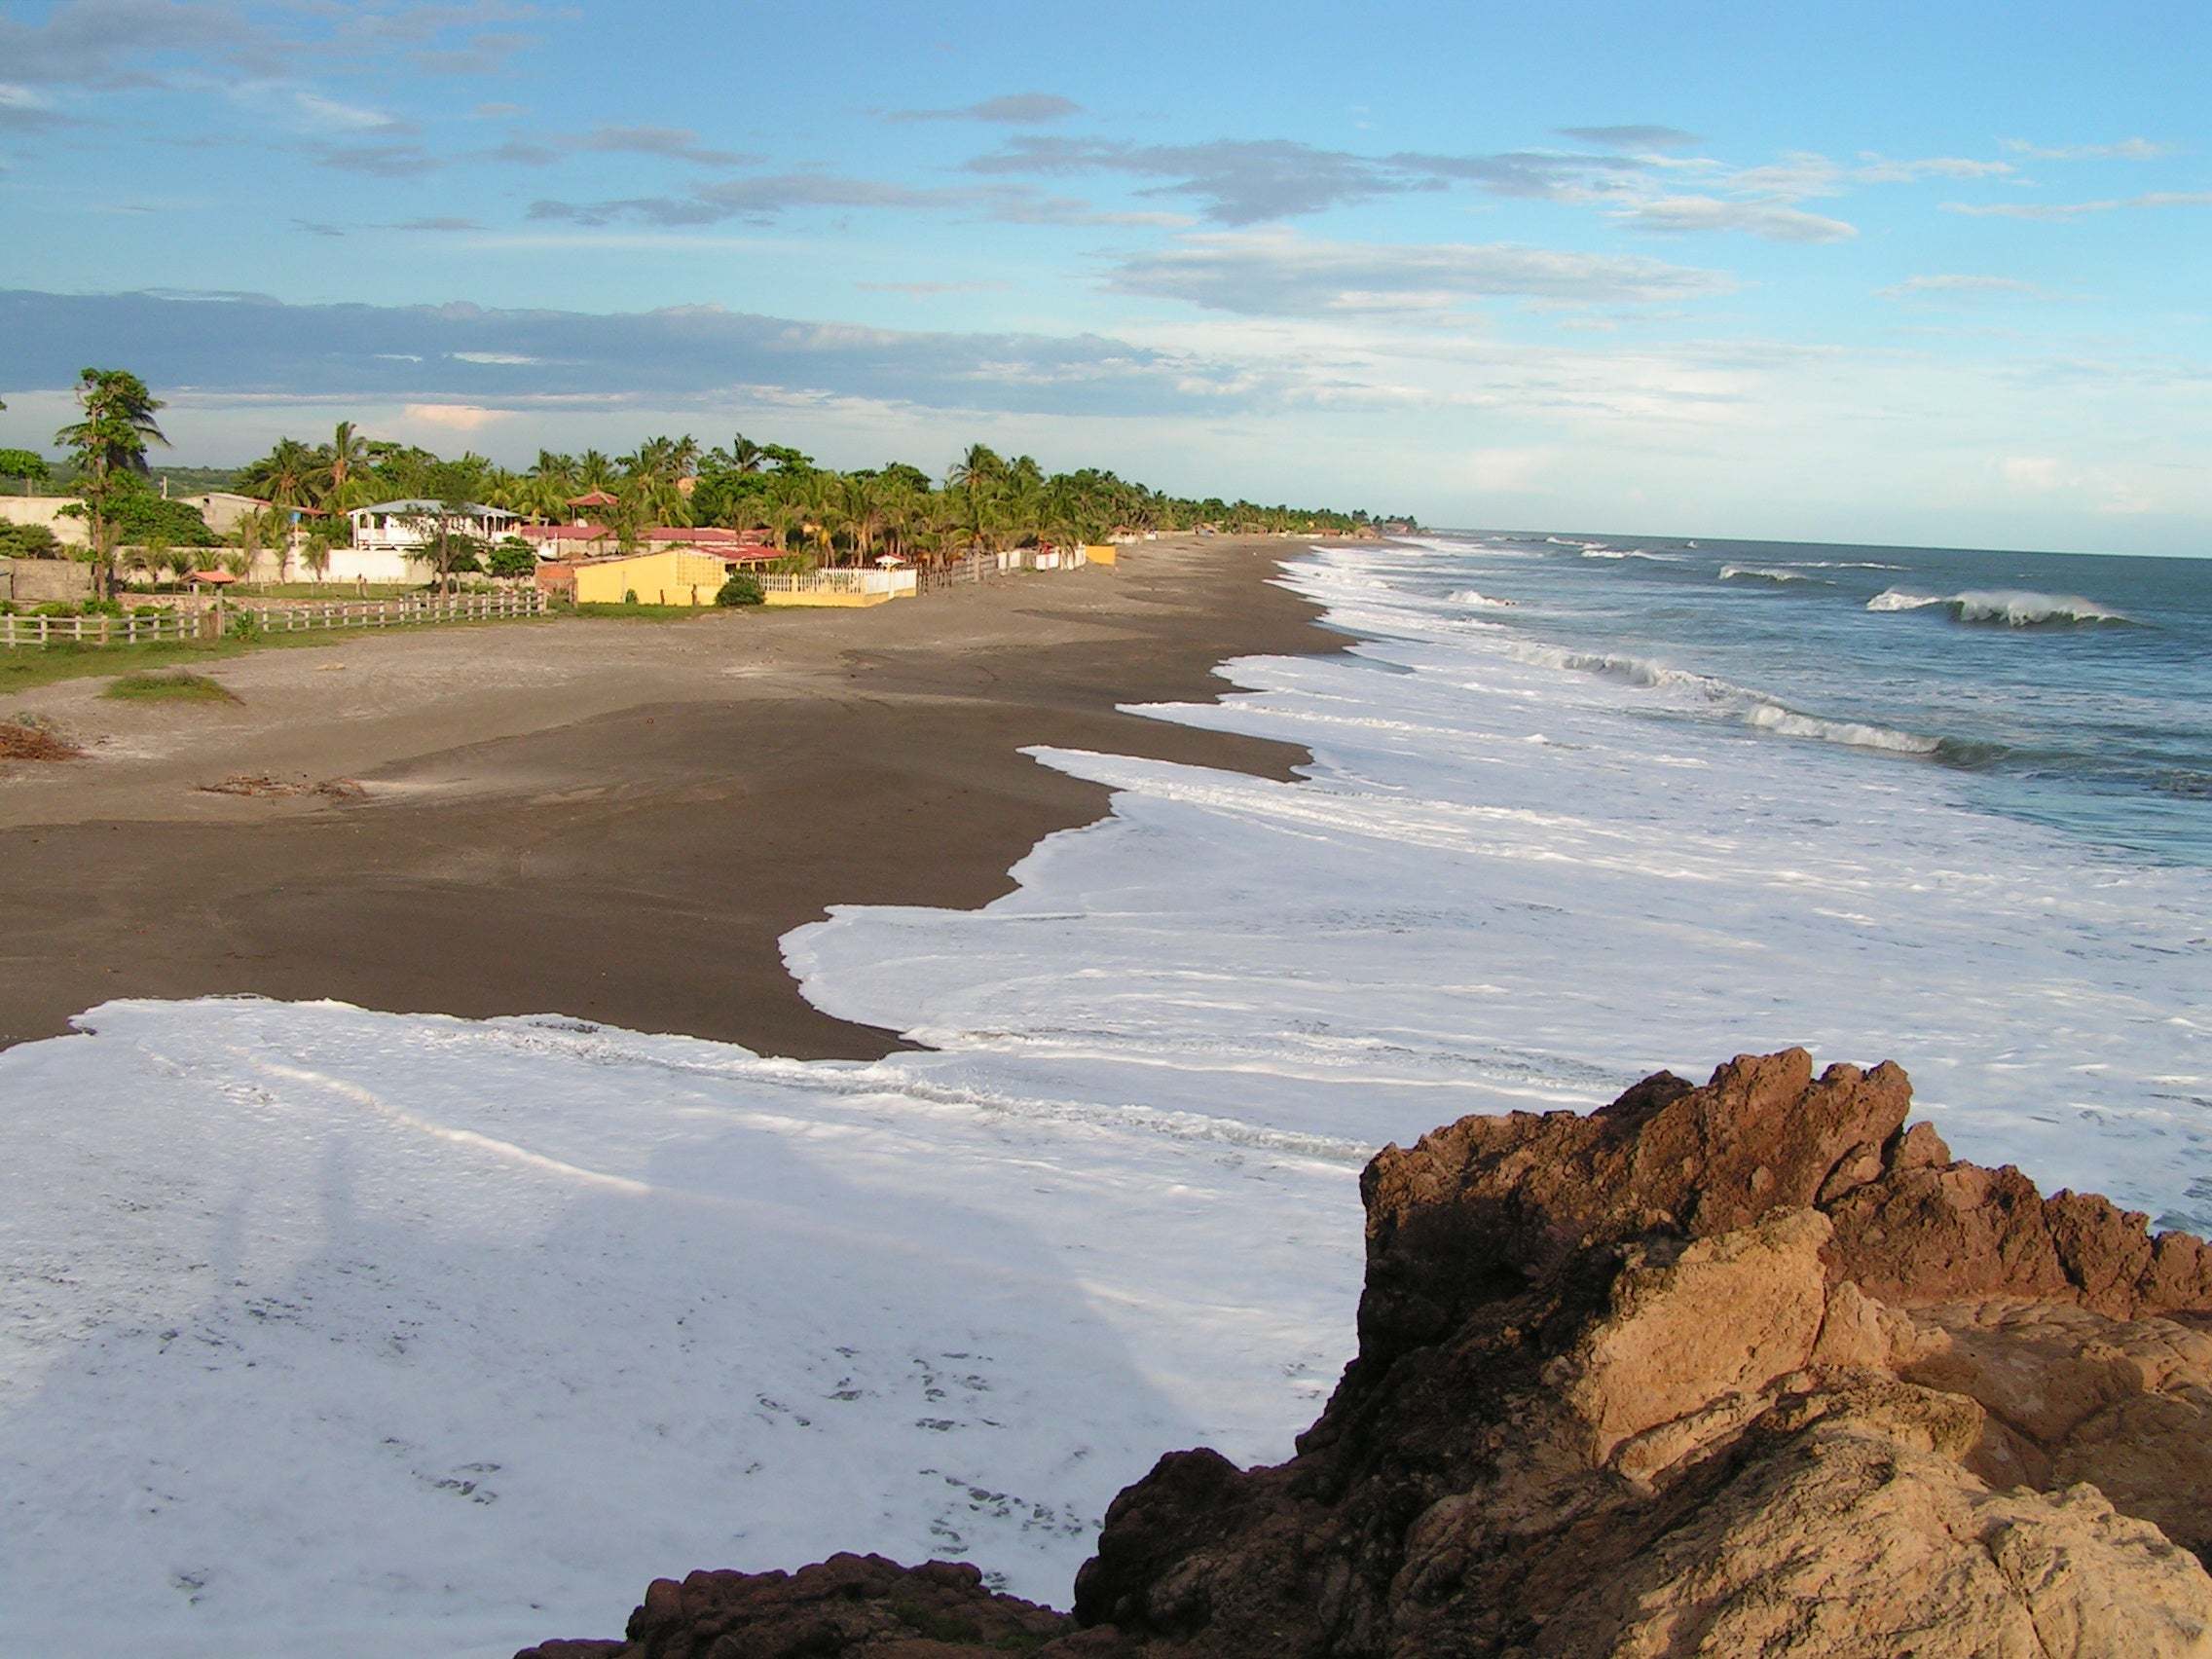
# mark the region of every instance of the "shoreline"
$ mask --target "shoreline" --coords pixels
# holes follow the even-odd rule
[[[467,1017],[552,1013],[643,1032],[688,1034],[792,1058],[873,1059],[909,1045],[891,1032],[831,1017],[805,1001],[782,958],[780,940],[838,904],[978,908],[1014,888],[1010,871],[1044,836],[1103,818],[1113,792],[1049,769],[1019,752],[1033,746],[1095,750],[1288,779],[1310,756],[1299,746],[1155,720],[1119,706],[1217,700],[1225,660],[1342,649],[1313,606],[1272,580],[1300,540],[1177,537],[1129,547],[1118,568],[1014,577],[861,611],[719,614],[670,624],[589,621],[440,629],[232,658],[211,671],[242,700],[236,708],[151,709],[97,699],[98,680],[64,682],[8,699],[93,744],[90,761],[12,770],[0,788],[0,859],[14,874],[0,902],[0,1047],[68,1032],[79,1014],[113,998],[252,994]],[[218,795],[203,786],[237,774],[361,783],[367,798]]]

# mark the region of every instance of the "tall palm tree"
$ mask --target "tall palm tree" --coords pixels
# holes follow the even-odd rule
[[[352,422],[341,422],[336,424],[331,442],[322,449],[317,458],[321,467],[320,490],[323,504],[334,510],[342,510],[356,503],[351,498],[357,487],[357,474],[366,468],[369,459],[368,444]]]

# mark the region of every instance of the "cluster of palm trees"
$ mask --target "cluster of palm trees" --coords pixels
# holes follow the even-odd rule
[[[885,553],[920,561],[1032,544],[1095,541],[1119,531],[1171,531],[1206,526],[1228,533],[1348,533],[1372,521],[1368,514],[1172,497],[1094,467],[1050,474],[1028,455],[1007,459],[983,444],[971,445],[940,482],[904,462],[848,471],[823,467],[795,449],[735,436],[729,445],[705,449],[692,436],[646,438],[631,455],[539,453],[534,464],[518,473],[471,453],[450,461],[418,448],[366,439],[350,422],[317,447],[287,438],[238,474],[235,487],[284,509],[313,508],[336,515],[385,498],[420,497],[480,502],[548,523],[576,518],[575,498],[597,492],[615,498],[589,510],[625,546],[646,527],[708,525],[768,532],[777,544],[817,564],[866,563]]]

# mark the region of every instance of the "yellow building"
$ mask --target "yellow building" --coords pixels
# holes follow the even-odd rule
[[[1082,551],[1088,562],[1096,565],[1111,566],[1117,564],[1118,550],[1113,544],[1088,544],[1082,547]]]
[[[644,605],[711,606],[733,567],[721,558],[687,549],[671,549],[585,562],[575,565],[575,601],[580,604],[619,604],[634,595],[636,602]]]

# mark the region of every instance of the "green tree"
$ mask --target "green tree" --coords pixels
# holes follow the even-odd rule
[[[32,451],[18,448],[0,448],[0,478],[20,479],[24,495],[32,494],[31,485],[45,482],[51,475],[49,464],[43,457]]]
[[[318,530],[308,536],[303,551],[303,562],[313,577],[318,583],[325,579],[332,561],[333,545],[330,535]]]
[[[54,442],[70,450],[78,465],[77,492],[91,526],[91,556],[98,597],[106,598],[111,584],[114,542],[108,513],[124,479],[147,473],[146,450],[149,443],[168,444],[154,418],[163,405],[136,375],[125,370],[90,368],[82,369],[75,393],[83,419],[56,431]]]
[[[486,562],[489,573],[497,578],[509,579],[525,578],[534,575],[538,562],[535,551],[528,541],[510,535],[491,549]]]

